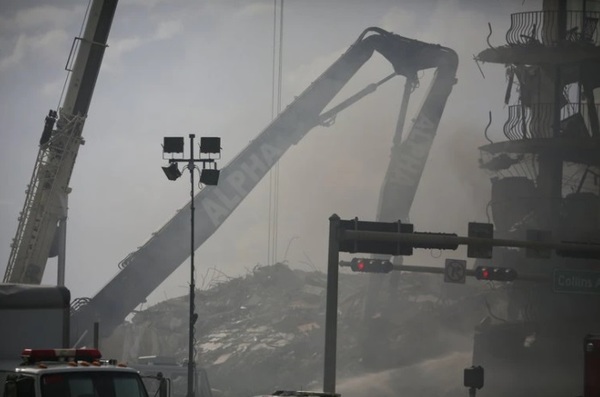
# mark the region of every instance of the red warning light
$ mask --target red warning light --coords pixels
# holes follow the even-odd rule
[[[358,262],[356,267],[358,271],[364,271],[365,269],[365,262],[363,261],[359,261],[361,262]]]
[[[82,360],[89,361],[100,359],[102,355],[99,350],[95,349],[24,349],[21,354],[22,358],[28,363],[34,363],[42,361],[78,361]]]

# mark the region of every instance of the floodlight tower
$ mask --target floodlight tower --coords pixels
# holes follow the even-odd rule
[[[165,154],[170,154],[169,166],[161,167],[168,179],[173,181],[178,179],[182,174],[177,165],[178,162],[183,162],[188,164],[184,167],[190,171],[190,183],[191,187],[190,194],[191,201],[190,208],[191,223],[190,244],[190,275],[189,298],[189,329],[188,352],[188,364],[187,397],[195,397],[194,381],[195,377],[194,344],[194,326],[198,316],[195,312],[195,278],[194,249],[194,235],[195,225],[194,218],[195,208],[194,201],[195,191],[194,171],[196,168],[195,163],[202,162],[202,168],[200,176],[200,183],[207,185],[217,185],[219,177],[219,171],[216,167],[216,160],[220,158],[220,138],[216,137],[202,137],[200,144],[200,153],[199,158],[194,158],[194,142],[195,134],[189,134],[190,146],[190,155],[189,159],[173,157],[178,154],[183,155],[184,151],[184,137],[165,137],[163,144],[163,160]],[[209,157],[212,153],[219,156],[217,159]],[[203,154],[209,156],[203,158]]]

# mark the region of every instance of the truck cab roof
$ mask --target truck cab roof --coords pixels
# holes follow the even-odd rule
[[[118,364],[115,360],[102,360],[100,352],[96,349],[25,349],[21,355],[23,361],[12,368],[0,372],[0,397],[19,397],[23,396],[34,397],[110,397],[127,396],[148,397],[147,391],[139,372],[135,369],[122,364]]]
[[[119,372],[140,373],[135,368],[107,364],[101,365],[73,365],[73,363],[44,363],[42,362],[38,364],[26,365],[20,365],[14,368],[14,372],[25,374],[39,375],[49,373],[69,372],[73,373],[82,372]]]
[[[138,371],[123,364],[118,364],[116,360],[102,360],[100,351],[96,349],[24,349],[21,354],[22,362],[18,365],[14,367],[15,372],[34,374],[64,372],[79,372],[102,371],[133,372],[138,372]]]

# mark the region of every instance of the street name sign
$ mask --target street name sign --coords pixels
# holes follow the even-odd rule
[[[566,270],[568,269],[554,269],[553,288],[555,292],[587,294],[600,294],[600,271]]]

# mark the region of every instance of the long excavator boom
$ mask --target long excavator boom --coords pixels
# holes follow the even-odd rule
[[[407,221],[420,181],[431,148],[448,98],[456,81],[456,74],[458,66],[458,56],[453,50],[439,46],[428,46],[419,49],[418,54],[405,60],[407,69],[413,68],[413,74],[423,69],[436,68],[435,72],[427,93],[409,132],[406,138],[402,141],[402,126],[404,122],[405,112],[401,112],[394,137],[387,171],[381,189],[377,214],[378,221],[382,222]],[[406,90],[412,89],[408,84]]]
[[[372,55],[376,50],[393,65],[394,74],[411,75],[417,70],[438,66],[437,60],[427,56],[418,56],[422,53],[438,52],[442,47],[405,38],[377,28],[369,28],[362,33],[353,45],[298,97],[268,126],[222,170],[218,186],[207,186],[194,197],[196,219],[195,244],[196,248],[206,241],[227,218],[289,148],[300,141],[311,129],[330,120],[340,111],[377,87],[373,86],[329,111],[323,112],[326,107],[352,77]],[[75,307],[72,317],[72,335],[77,339],[96,322],[100,322],[102,333],[108,334],[178,267],[185,261],[189,253],[189,247],[186,242],[190,232],[188,204],[136,251],[123,260],[120,266],[122,270],[92,298]]]
[[[404,58],[407,78],[402,103],[391,150],[389,163],[380,193],[376,219],[380,222],[408,221],[411,208],[448,98],[456,81],[456,74],[458,66],[458,57],[454,50],[440,46],[413,47],[418,50],[410,57]],[[406,138],[402,139],[408,102],[411,93],[417,81],[417,71],[435,67],[435,72],[421,106]],[[376,298],[382,290],[383,279],[370,274],[364,311],[365,320],[371,319],[380,306]],[[393,272],[390,276],[390,287],[393,294],[399,279],[399,272]],[[401,264],[403,257],[394,257],[394,263]],[[370,332],[378,332],[371,328]]]
[[[47,259],[58,254],[58,239],[57,228],[65,226],[67,207],[67,197],[70,190],[69,183],[79,148],[83,142],[82,132],[101,64],[108,36],[118,0],[93,0],[88,11],[88,17],[83,36],[74,42],[78,49],[73,65],[65,97],[59,112],[51,110],[46,118],[32,177],[27,189],[25,203],[20,215],[16,234],[11,246],[11,251],[3,281],[9,283],[40,284],[45,270]]]

